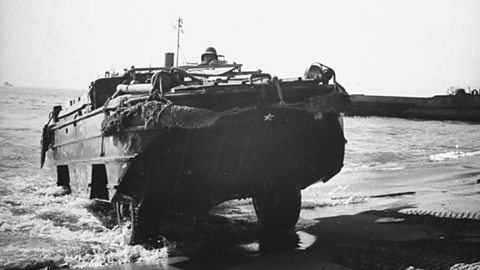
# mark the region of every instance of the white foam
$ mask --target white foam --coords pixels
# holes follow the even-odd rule
[[[86,208],[92,201],[69,196],[56,197],[49,195],[50,186],[33,187],[25,182],[17,182],[14,188],[27,189],[31,192],[16,192],[3,197],[0,201],[0,233],[7,239],[27,239],[24,241],[16,242],[3,251],[14,255],[10,256],[0,256],[0,264],[17,262],[27,258],[33,261],[45,259],[53,260],[59,265],[65,264],[72,268],[88,268],[106,265],[136,262],[142,262],[148,264],[156,264],[161,263],[160,259],[168,257],[168,247],[148,250],[141,246],[130,246],[125,241],[129,233],[128,224],[109,230],[93,215]],[[16,215],[14,210],[22,208],[28,212]],[[35,241],[40,241],[38,246]]]
[[[398,163],[389,162],[385,163],[377,162],[366,162],[363,164],[349,165],[347,164],[342,170],[342,172],[348,172],[365,171],[369,170],[384,171],[395,171],[405,169],[405,166],[402,165]]]
[[[448,152],[433,154],[429,155],[429,160],[432,161],[443,161],[453,159],[457,159],[463,157],[467,157],[471,156],[480,155],[480,151],[469,152],[465,152],[457,150],[456,151],[452,151]]]
[[[148,264],[158,264],[162,258],[168,258],[168,248],[166,247],[156,249],[148,250],[139,245],[132,246],[125,244],[124,240],[129,232],[127,228],[127,223],[122,228],[116,227],[103,233],[92,233],[82,232],[82,234],[78,236],[83,242],[88,239],[89,241],[87,250],[75,249],[66,252],[64,259],[67,264],[72,268],[85,268],[96,267],[106,265],[119,264],[137,262],[142,262]]]
[[[328,198],[321,200],[306,200],[302,201],[302,207],[305,208],[314,208],[338,206],[356,204],[364,203],[369,200],[368,199],[367,197],[362,197],[348,196],[346,197]]]

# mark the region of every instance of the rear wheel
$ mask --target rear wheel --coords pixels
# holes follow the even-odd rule
[[[154,204],[150,201],[146,200],[141,203],[136,212],[135,218],[132,222],[132,227],[130,239],[130,245],[138,244],[142,244],[152,246],[156,246],[159,242],[159,225],[161,212],[159,208]]]
[[[129,234],[127,237],[126,242],[130,245],[134,245],[142,243],[142,237],[139,232],[138,213],[138,207],[133,204],[129,204],[128,206],[127,213],[131,222],[130,223]]]
[[[130,245],[133,245],[141,243],[141,238],[139,233],[138,214],[138,208],[135,204],[131,203],[121,203],[117,202],[115,205],[116,215],[117,219],[117,223],[119,227],[123,227],[124,222],[127,221],[127,227],[128,231],[125,237],[125,242]]]
[[[121,228],[124,221],[128,221],[127,226],[128,231],[124,241],[130,245],[145,244],[151,244],[153,241],[156,232],[155,227],[156,216],[154,210],[152,206],[144,203],[139,206],[132,203],[116,203],[117,222]]]
[[[265,230],[272,231],[286,231],[294,229],[299,217],[301,206],[301,191],[297,188],[274,188],[272,189],[264,190],[254,195],[253,200],[255,210],[258,220],[262,225]]]

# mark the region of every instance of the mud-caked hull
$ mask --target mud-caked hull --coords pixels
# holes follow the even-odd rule
[[[141,204],[146,198],[168,208],[189,209],[199,212],[204,212],[214,205],[229,199],[250,197],[271,188],[289,188],[302,189],[318,181],[326,181],[339,172],[343,164],[345,140],[341,123],[342,110],[348,102],[348,96],[345,92],[330,85],[320,85],[312,80],[283,82],[276,87],[270,84],[256,85],[212,86],[209,90],[175,93],[166,96],[168,100],[151,99],[147,96],[129,102],[129,98],[112,101],[93,111],[81,107],[63,114],[50,129],[52,139],[51,152],[57,171],[58,185],[70,187],[73,193],[89,198],[115,202]]]
[[[131,164],[117,187],[117,192],[138,202],[146,197],[170,208],[190,209],[196,212],[203,212],[223,201],[230,199],[250,197],[264,189],[281,187],[302,189],[318,181],[327,181],[342,168],[345,141],[340,123],[336,116],[327,115],[321,119],[314,119],[314,116],[303,111],[289,109],[265,108],[237,115],[221,118],[208,128],[194,129],[167,128],[158,133],[157,137],[148,144],[142,153],[131,160]]]

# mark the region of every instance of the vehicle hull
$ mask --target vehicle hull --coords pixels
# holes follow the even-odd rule
[[[318,181],[326,181],[339,172],[343,164],[345,139],[338,117],[334,115],[326,115],[319,119],[302,110],[265,107],[219,119],[209,127],[197,129],[188,129],[138,125],[129,127],[117,134],[108,136],[103,135],[100,126],[106,116],[102,112],[77,122],[69,134],[62,134],[67,127],[56,129],[55,142],[52,153],[57,166],[68,166],[68,181],[73,192],[84,197],[113,201],[125,202],[132,201],[138,204],[146,197],[166,207],[184,210],[189,209],[200,213],[225,200],[250,197],[262,190],[275,187],[297,188],[302,189]],[[99,166],[104,166],[106,175],[99,175],[98,170]],[[134,119],[131,123],[141,123],[141,119]],[[63,181],[59,174],[59,182]]]

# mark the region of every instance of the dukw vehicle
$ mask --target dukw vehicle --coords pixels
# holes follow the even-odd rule
[[[131,68],[121,75],[109,73],[91,83],[89,91],[86,95],[67,101],[65,106],[55,106],[43,131],[41,166],[48,155],[57,171],[57,184],[65,191],[92,199],[107,201],[117,206],[119,217],[126,212],[131,221],[131,243],[145,242],[155,238],[157,221],[164,209],[189,213],[198,217],[207,213],[213,206],[228,200],[252,197],[259,223],[267,230],[286,230],[294,228],[299,216],[302,189],[318,181],[327,181],[339,172],[343,165],[345,140],[343,132],[342,116],[350,97],[337,81],[333,69],[319,63],[311,64],[303,76],[291,79],[279,79],[261,71],[242,71],[242,65],[225,61],[212,47],[201,56],[201,64],[173,67],[173,53],[166,53],[165,67]],[[120,211],[126,205],[129,211]]]

